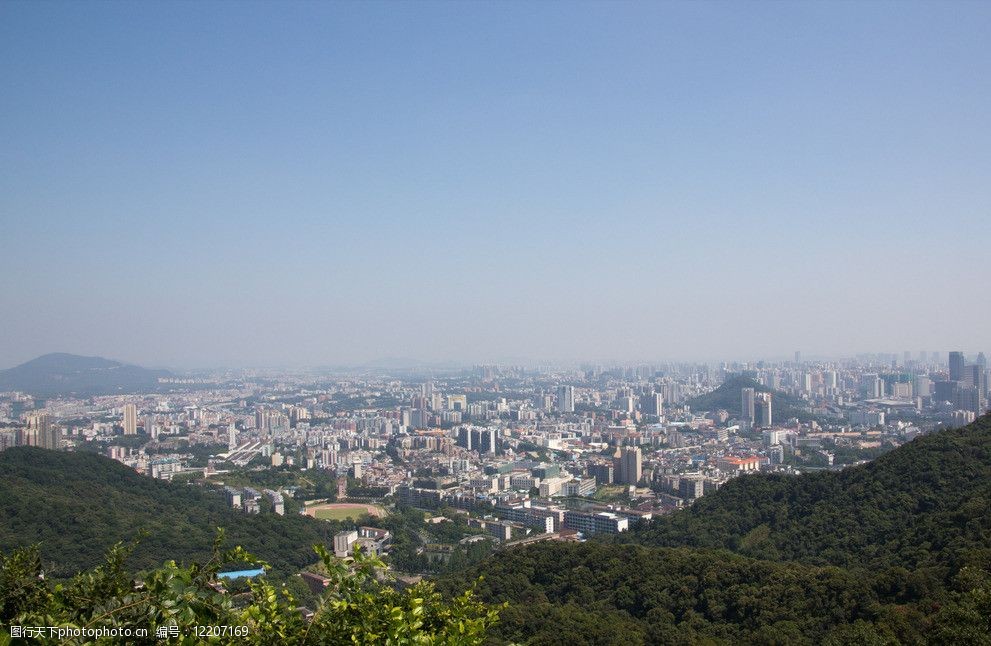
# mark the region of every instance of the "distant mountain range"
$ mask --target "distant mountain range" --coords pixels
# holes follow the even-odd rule
[[[54,353],[41,356],[15,367],[0,371],[0,391],[20,391],[39,396],[70,395],[89,396],[154,390],[158,386],[158,378],[172,376],[167,370],[154,370],[97,357],[89,357],[63,353]]]

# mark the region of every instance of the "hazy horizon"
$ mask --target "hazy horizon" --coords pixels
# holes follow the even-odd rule
[[[472,364],[529,356],[531,362],[787,359],[797,349],[807,358],[877,352],[979,350],[986,346],[991,307],[982,253],[991,232],[991,5],[984,3],[433,3],[315,4],[45,3],[0,3],[0,72],[7,90],[0,100],[0,369],[52,352],[101,356],[150,367],[359,365],[389,357]]]

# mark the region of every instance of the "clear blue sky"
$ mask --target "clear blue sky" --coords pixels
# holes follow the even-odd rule
[[[399,356],[428,360],[742,358],[908,350],[986,349],[991,315],[987,254],[991,212],[991,2],[465,3],[6,2],[0,7],[0,368],[52,350],[96,354],[151,365],[183,366],[338,363]]]

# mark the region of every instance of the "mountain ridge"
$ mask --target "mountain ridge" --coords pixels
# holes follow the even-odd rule
[[[159,386],[158,378],[173,376],[168,370],[146,368],[99,357],[78,355],[60,352],[46,354],[13,367],[0,371],[0,391],[19,391],[41,396],[66,395],[91,396],[156,390]]]

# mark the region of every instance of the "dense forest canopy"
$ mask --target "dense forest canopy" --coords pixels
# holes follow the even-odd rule
[[[16,447],[0,452],[0,553],[38,543],[50,575],[65,577],[101,563],[107,550],[119,541],[130,541],[144,534],[128,563],[135,568],[155,567],[167,560],[186,562],[208,559],[217,527],[225,529],[230,542],[244,547],[270,563],[277,572],[290,573],[316,560],[311,546],[331,543],[338,524],[293,514],[278,516],[268,513],[247,515],[228,508],[222,492],[197,485],[170,483],[146,477],[117,462],[95,454],[50,451],[31,447]]]

